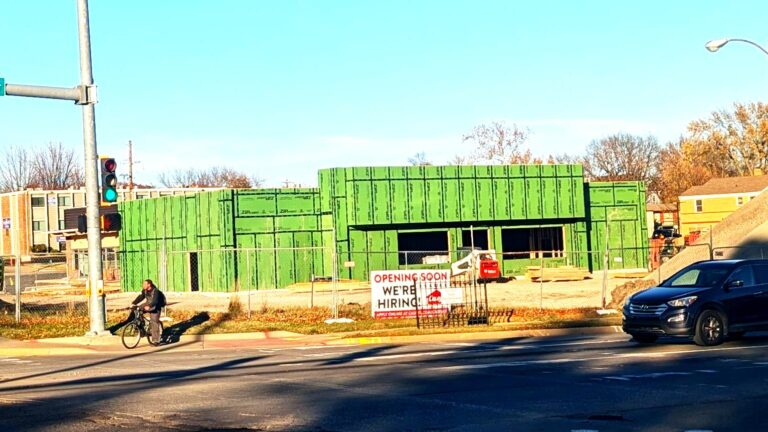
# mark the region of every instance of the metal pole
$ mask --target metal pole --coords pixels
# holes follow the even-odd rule
[[[98,160],[95,119],[95,100],[86,97],[86,101],[80,101],[83,105],[82,110],[85,163],[86,207],[89,266],[90,299],[90,330],[89,335],[98,335],[107,334],[105,327],[105,300],[102,289],[103,280],[102,273],[101,238],[99,219],[99,207],[100,203],[98,179]],[[94,83],[92,71],[88,0],[77,0],[77,6],[80,62],[81,90],[86,93],[92,88]]]
[[[84,91],[82,87],[65,88],[31,85],[5,84],[5,93],[10,96],[30,97],[65,100],[80,101],[87,96],[82,93]]]
[[[316,275],[312,274],[311,280],[311,284],[310,303],[310,308],[313,308],[314,306],[314,292],[315,276]]]
[[[21,271],[20,264],[21,258],[21,254],[17,253],[15,256],[15,262],[14,260],[15,268],[15,282],[16,292],[15,319],[16,323],[20,323],[21,313],[21,280],[20,275]]]
[[[605,237],[606,237],[604,257],[603,260],[604,267],[603,269],[602,292],[602,300],[601,298],[602,309],[605,309],[606,305],[607,278],[608,274],[609,258],[610,232],[610,227],[612,212],[609,212],[607,219]]]
[[[9,200],[10,206],[10,216],[12,225],[11,234],[11,254],[14,260],[14,283],[16,288],[15,309],[15,317],[16,323],[20,323],[20,294],[19,290],[20,278],[20,258],[21,254],[20,247],[20,235],[19,226],[20,224],[18,200],[23,196],[22,192],[18,192]]]
[[[544,309],[543,308],[543,294],[544,272],[544,257],[543,253],[539,252],[540,254],[540,310]]]
[[[246,272],[248,279],[248,318],[251,319],[251,296],[254,286],[250,283],[255,280],[251,272],[250,257],[250,251],[245,249],[246,263]]]
[[[334,247],[332,251],[332,256],[333,264],[332,268],[333,274],[332,282],[333,288],[333,292],[332,296],[333,300],[333,304],[332,308],[333,312],[333,319],[336,320],[338,319],[338,280],[339,274],[338,257],[336,249],[336,233],[334,228],[332,235],[333,237],[333,243]]]

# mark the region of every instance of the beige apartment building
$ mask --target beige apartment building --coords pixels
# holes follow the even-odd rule
[[[62,190],[48,190],[30,189],[23,191],[0,194],[0,255],[19,255],[26,257],[32,254],[51,251],[56,252],[64,250],[64,238],[55,234],[64,229],[64,210],[85,206],[85,188]],[[120,189],[118,201],[133,200],[194,193],[211,189],[197,188],[160,188],[158,189]]]

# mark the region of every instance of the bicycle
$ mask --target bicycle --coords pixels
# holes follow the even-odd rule
[[[163,332],[164,330],[162,322],[159,322],[160,341],[154,343],[151,338],[150,325],[150,320],[142,312],[139,307],[134,305],[130,308],[133,312],[133,320],[123,327],[121,340],[125,348],[130,349],[137,347],[142,337],[146,337],[148,342],[152,346],[159,346],[162,342]]]

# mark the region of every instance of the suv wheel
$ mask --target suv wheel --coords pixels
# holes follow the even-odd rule
[[[648,334],[633,334],[632,336],[634,340],[640,343],[653,343],[658,339],[658,335]]]
[[[724,337],[724,319],[718,312],[711,310],[705,310],[700,315],[697,321],[694,338],[695,344],[703,346],[712,346],[722,344]]]

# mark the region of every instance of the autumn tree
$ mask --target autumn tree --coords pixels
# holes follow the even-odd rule
[[[473,151],[466,156],[456,156],[452,163],[458,165],[479,163],[494,164],[518,164],[541,163],[540,159],[535,158],[525,144],[529,137],[529,132],[520,128],[516,125],[509,126],[502,122],[493,122],[489,124],[482,124],[475,127],[470,133],[463,136],[461,141],[472,145]]]
[[[642,137],[624,133],[618,133],[598,140],[593,140],[588,146],[584,157],[582,161],[585,173],[590,179],[605,181],[644,181],[650,184],[656,177],[656,162],[661,148],[654,136]]]
[[[689,150],[699,161],[704,166],[716,177],[752,175],[758,169],[765,172],[768,167],[768,105],[760,101],[747,104],[735,103],[733,113],[725,110],[713,112],[710,118],[691,122],[688,127],[689,136],[685,138],[685,143],[691,146]]]
[[[681,194],[690,187],[703,184],[715,176],[705,165],[700,163],[691,144],[682,138],[675,142],[668,143],[661,150],[657,162],[657,171],[658,175],[653,185],[654,189],[659,195],[663,202],[676,202]]]
[[[213,167],[206,169],[197,169],[193,168],[185,169],[178,169],[167,175],[161,175],[159,179],[161,184],[166,187],[213,187],[236,188],[247,188],[260,187],[263,181],[257,177],[250,177],[245,174],[230,168],[224,167]]]

